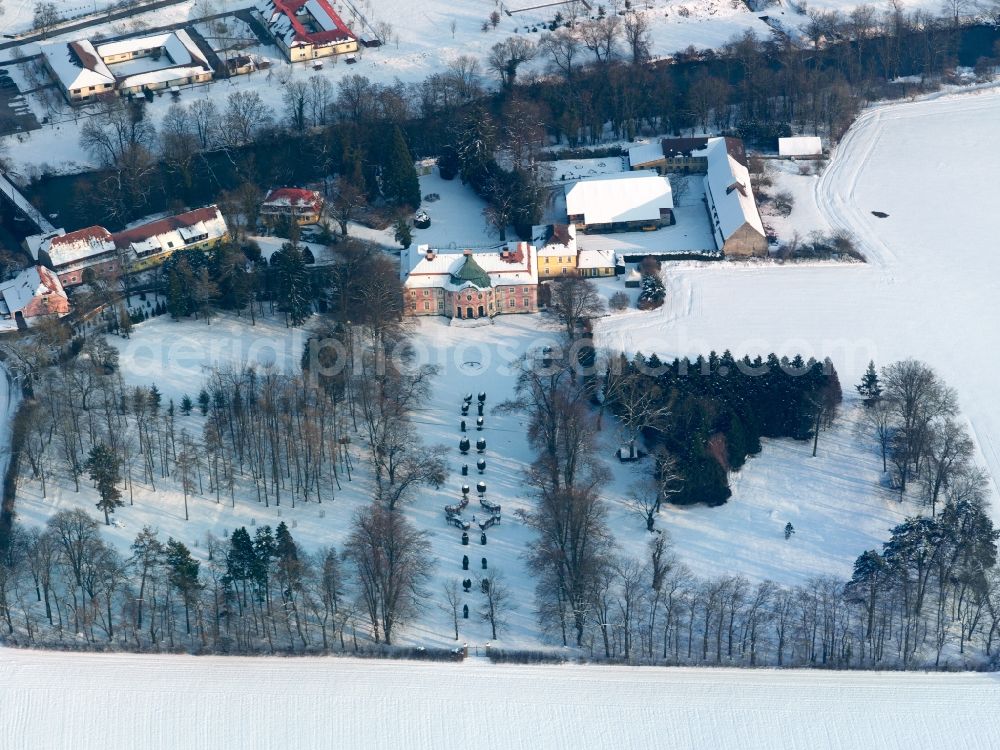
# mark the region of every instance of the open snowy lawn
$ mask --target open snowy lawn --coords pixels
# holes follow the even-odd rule
[[[121,369],[127,384],[147,386],[155,383],[166,400],[172,398],[177,402],[184,393],[196,397],[211,368],[253,366],[257,368],[273,368],[285,373],[298,373],[303,347],[309,332],[302,328],[287,328],[280,315],[272,318],[258,319],[256,326],[250,325],[250,316],[218,315],[208,325],[203,321],[174,321],[167,315],[156,317],[136,327],[130,340],[109,335],[108,340],[119,349]]]
[[[779,265],[762,263],[676,264],[664,266],[669,302],[655,313],[626,312],[603,319],[596,330],[599,345],[665,355],[691,355],[729,349],[737,356],[767,352],[833,358],[846,390],[858,380],[870,358],[880,365],[908,357],[926,360],[959,392],[961,410],[970,423],[991,475],[1000,477],[1000,411],[994,374],[999,364],[1000,330],[993,313],[1000,290],[1000,265],[995,238],[1000,234],[995,176],[1000,167],[1000,150],[982,147],[994,137],[1000,116],[1000,90],[990,89],[975,93],[875,108],[865,113],[850,130],[821,178],[794,178],[813,182],[815,203],[830,226],[853,232],[870,263],[849,265]],[[877,219],[870,211],[886,212],[889,218]],[[803,235],[815,228],[810,222],[800,228]],[[803,222],[813,212],[806,207]]]
[[[106,655],[0,650],[0,735],[9,750],[135,750],[286,748],[415,748],[505,750],[605,749],[744,750],[857,750],[868,747],[883,750],[988,750],[1000,735],[1000,682],[995,674],[952,674],[636,668],[588,666],[494,666],[475,658],[461,664],[435,664],[343,658],[266,658]]]

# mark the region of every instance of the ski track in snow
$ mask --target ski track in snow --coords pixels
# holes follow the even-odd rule
[[[179,748],[465,748],[514,750],[569,748],[632,750],[655,748],[714,750],[739,746],[742,750],[840,748],[988,750],[1000,734],[1000,682],[993,673],[948,674],[707,669],[654,669],[590,666],[490,666],[480,658],[456,665],[339,658],[269,658],[97,655],[0,650],[0,737],[8,750],[99,750]]]

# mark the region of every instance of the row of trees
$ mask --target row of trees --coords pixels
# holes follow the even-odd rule
[[[210,98],[196,99],[189,105],[177,103],[170,106],[157,129],[145,114],[144,101],[112,97],[100,103],[98,112],[83,123],[79,143],[106,172],[88,196],[94,220],[118,226],[164,203],[199,200],[207,185],[217,191],[260,181],[295,182],[278,175],[261,175],[261,164],[254,156],[254,145],[265,139],[281,140],[285,131],[300,135],[309,125],[326,126],[329,112],[338,112],[344,118],[357,107],[350,103],[357,94],[368,108],[380,100],[376,92],[355,91],[354,77],[341,82],[338,97],[327,79],[314,75],[308,82],[292,81],[282,89],[291,122],[283,122],[254,90],[232,92],[221,107]],[[369,202],[417,208],[421,199],[414,162],[403,133],[393,119],[382,119],[383,128],[345,126],[338,142],[327,146],[336,151],[321,156],[323,170],[311,166],[313,178],[340,171]],[[222,164],[208,156],[212,153],[230,154]],[[284,172],[290,176],[299,168],[285,164]],[[387,118],[386,111],[378,109],[379,118]],[[360,113],[357,125],[365,121]]]
[[[436,593],[426,590],[430,566],[426,539],[398,514],[374,504],[356,514],[341,553],[331,548],[304,551],[287,526],[236,529],[227,538],[205,537],[203,551],[143,528],[124,556],[102,542],[98,524],[84,511],[60,511],[41,529],[15,528],[0,563],[0,621],[8,639],[16,643],[83,647],[233,653],[354,650],[371,642],[391,644],[402,626],[436,606],[451,616],[459,639],[459,597],[453,586]],[[850,582],[821,577],[792,588],[765,581],[755,584],[738,575],[702,579],[678,562],[665,532],[654,534],[639,557],[621,555],[612,545],[589,557],[584,593],[570,604],[551,600],[550,582],[539,582],[540,614],[556,638],[565,624],[582,650],[592,656],[644,663],[809,666],[860,668],[896,666],[965,666],[995,663],[1000,626],[1000,577],[995,566],[997,534],[979,505],[958,503],[936,519],[911,519],[896,527],[882,551],[861,554]],[[481,580],[483,618],[501,629],[512,602],[502,580],[494,576]]]

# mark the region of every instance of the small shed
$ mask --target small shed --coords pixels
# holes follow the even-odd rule
[[[779,156],[789,158],[820,158],[823,154],[822,143],[820,137],[797,136],[799,137],[789,137],[779,138]]]

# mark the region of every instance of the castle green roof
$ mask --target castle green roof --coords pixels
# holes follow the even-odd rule
[[[467,283],[470,283],[479,288],[483,289],[490,288],[492,285],[490,278],[486,271],[475,261],[472,255],[467,255],[462,266],[456,272],[451,275],[451,279],[454,284],[461,286]]]

